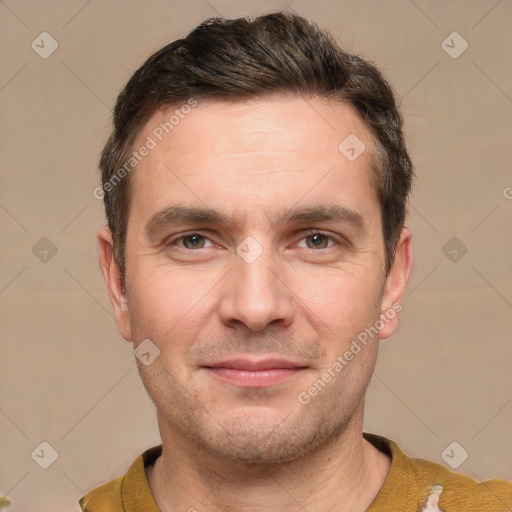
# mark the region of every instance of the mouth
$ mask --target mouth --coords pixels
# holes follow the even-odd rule
[[[211,375],[231,384],[242,387],[253,388],[267,387],[281,383],[290,379],[305,371],[309,367],[283,359],[266,359],[257,361],[244,358],[237,358],[224,361],[216,362],[202,367],[212,374]]]

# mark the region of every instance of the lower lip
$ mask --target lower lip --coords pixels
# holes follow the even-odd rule
[[[278,368],[254,371],[220,367],[214,368],[208,368],[208,370],[221,379],[235,385],[252,388],[269,386],[280,383],[296,375],[304,369],[302,368]]]

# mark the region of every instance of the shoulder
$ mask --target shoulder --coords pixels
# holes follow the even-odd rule
[[[385,484],[377,501],[379,505],[398,504],[402,505],[409,504],[414,506],[415,510],[422,510],[431,494],[439,494],[439,508],[444,511],[489,512],[510,512],[512,508],[512,482],[499,479],[494,479],[480,482],[465,474],[453,471],[441,464],[419,458],[410,458],[401,450],[395,442],[378,435],[365,433],[365,438],[392,458],[392,465]]]
[[[159,511],[153,498],[147,479],[145,471],[161,454],[162,450],[162,444],[148,449],[136,458],[125,475],[116,478],[92,490],[80,499],[79,502],[83,512],[124,512],[127,510],[143,510],[147,512]]]
[[[107,510],[110,512],[123,512],[123,508],[121,494],[121,486],[123,477],[119,477],[94,489],[80,499],[79,504],[84,512],[103,512]]]
[[[427,497],[432,491],[432,487],[436,485],[442,486],[439,503],[441,510],[456,510],[479,511],[483,510],[487,512],[496,511],[505,511],[509,512],[512,508],[512,482],[499,479],[495,479],[479,482],[466,474],[452,471],[440,464],[420,459],[413,459],[406,457],[411,470],[411,474]]]
[[[494,479],[480,482],[465,474],[453,471],[438,463],[418,458],[410,458],[403,454],[404,474],[408,474],[418,487],[419,495],[427,497],[435,490],[435,486],[441,486],[439,505],[441,510],[494,511],[504,511],[509,512],[512,508],[512,482],[499,479]]]

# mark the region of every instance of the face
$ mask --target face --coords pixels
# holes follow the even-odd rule
[[[136,360],[145,387],[157,407],[162,436],[182,436],[215,455],[252,463],[285,461],[299,457],[352,428],[361,428],[364,394],[375,364],[379,336],[369,336],[357,353],[353,343],[401,298],[410,266],[410,238],[404,230],[389,277],[384,276],[384,253],[380,208],[371,179],[372,138],[364,124],[350,107],[330,101],[279,96],[240,102],[207,101],[199,104],[159,141],[153,134],[156,127],[169,120],[169,111],[155,113],[137,139],[136,148],[152,137],[158,142],[131,174],[131,199],[126,241],[126,295],[120,282],[118,268],[112,257],[111,236],[105,228],[100,234],[101,260],[121,334],[137,348],[146,339],[161,352],[149,365]],[[339,150],[339,146],[349,135],[356,136],[367,148],[354,160]],[[381,339],[390,336],[396,327],[396,315],[379,323]]]

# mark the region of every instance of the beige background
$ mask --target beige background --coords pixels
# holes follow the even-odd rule
[[[184,0],[168,1],[4,1],[0,3],[0,33],[3,65],[0,71],[1,145],[0,217],[2,240],[0,283],[1,332],[0,384],[0,492],[12,500],[10,512],[77,510],[77,499],[93,487],[125,472],[134,458],[145,449],[160,442],[154,410],[139,379],[130,345],[119,337],[98,265],[95,233],[103,221],[102,205],[91,193],[98,184],[97,157],[109,132],[110,111],[121,88],[142,61],[163,45],[186,34],[203,19],[217,15],[235,17],[285,8],[285,1]],[[287,8],[314,20],[332,31],[345,48],[376,62],[402,97],[408,143],[418,172],[408,224],[414,232],[415,260],[399,331],[392,339],[382,343],[380,357],[368,394],[365,430],[392,437],[410,455],[444,463],[441,453],[455,440],[470,454],[458,469],[480,480],[496,477],[512,479],[511,429],[512,423],[512,271],[512,176],[510,162],[512,106],[511,37],[512,1],[361,1],[295,0]],[[440,44],[455,30],[470,44],[458,59],[450,58]],[[59,453],[56,461],[44,471],[30,455],[45,440]],[[60,46],[44,60],[30,46],[42,31],[48,31]],[[469,250],[458,262],[450,261],[441,248],[454,236]],[[49,241],[38,242],[46,236],[58,250],[41,261]]]

